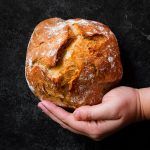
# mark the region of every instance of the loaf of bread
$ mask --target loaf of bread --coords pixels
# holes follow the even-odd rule
[[[36,96],[40,99],[45,99],[50,101],[61,107],[72,108],[74,109],[80,106],[85,105],[94,105],[100,103],[104,94],[117,85],[122,76],[122,67],[120,59],[120,54],[118,45],[117,40],[115,36],[111,30],[105,25],[99,22],[77,18],[78,19],[73,19],[65,20],[58,18],[50,18],[39,23],[34,30],[28,45],[27,51],[25,71],[26,79],[28,83],[29,87]]]

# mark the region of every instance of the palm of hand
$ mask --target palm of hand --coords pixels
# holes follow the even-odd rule
[[[140,102],[139,98],[138,93],[135,89],[127,87],[119,87],[112,90],[105,95],[102,100],[102,103],[97,105],[91,106],[84,106],[80,107],[77,109],[72,113],[70,113],[59,107],[48,101],[43,100],[43,101],[38,104],[38,108],[39,107],[52,119],[61,125],[62,127],[67,129],[75,133],[84,135],[89,137],[95,140],[99,140],[111,134],[119,129],[124,126],[132,122],[137,120],[140,116]]]

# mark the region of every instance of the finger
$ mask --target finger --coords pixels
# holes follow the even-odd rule
[[[122,119],[117,119],[119,120],[111,120],[101,121],[97,121],[97,130],[96,128],[97,132],[94,132],[96,133],[90,135],[91,138],[97,141],[99,141],[103,139],[109,135],[110,135],[117,131],[122,127],[124,126],[122,125],[123,123]]]
[[[74,118],[73,114],[66,111],[62,108],[57,106],[51,102],[49,101],[43,100],[42,103],[48,110],[60,120],[68,126],[84,134],[84,135],[88,133],[88,128],[86,128],[87,124],[86,122],[82,121],[78,121]]]
[[[123,127],[123,121],[121,117],[120,119],[116,120],[109,120],[103,121],[98,124],[100,124],[99,127],[99,135],[102,139],[103,138],[107,136],[110,135],[115,132],[119,130],[119,129]]]
[[[56,118],[50,111],[48,111],[46,107],[40,102],[39,104],[38,102],[38,106],[41,110],[42,109],[43,112],[47,115],[53,120],[60,124],[62,127],[66,128],[68,126],[66,125],[61,121]]]
[[[61,126],[66,129],[67,129],[72,132],[77,134],[81,134],[81,133],[74,129],[68,126],[60,120],[49,111],[47,109],[41,102],[37,104],[39,105],[37,106],[41,109],[42,109],[43,112],[51,118],[51,119],[59,124],[61,125],[59,126]]]
[[[120,117],[115,108],[116,106],[117,105],[113,102],[109,101],[108,102],[104,102],[100,104],[91,106],[82,106],[76,109],[73,113],[73,114],[77,120],[110,120],[119,119]]]

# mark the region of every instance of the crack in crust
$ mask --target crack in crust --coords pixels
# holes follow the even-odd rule
[[[104,94],[118,83],[122,76],[122,66],[120,60],[120,56],[118,44],[115,36],[107,26],[95,21],[87,20],[78,18],[76,19],[63,20],[59,18],[52,18],[41,22],[37,26],[34,30],[29,43],[27,52],[25,73],[28,84],[33,93],[41,99],[47,99],[62,107],[76,108],[82,105],[92,105],[100,103],[102,98]]]

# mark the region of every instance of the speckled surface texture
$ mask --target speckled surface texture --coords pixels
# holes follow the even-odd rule
[[[133,149],[136,147],[142,149],[147,146],[150,148],[149,142],[150,136],[150,122],[143,122],[135,124],[125,128],[117,133],[99,142],[95,142],[82,136],[76,135],[62,128],[47,117],[37,108],[38,101],[30,91],[25,80],[24,73],[24,69],[26,50],[29,39],[35,25],[46,18],[58,16],[65,19],[78,17],[88,19],[100,21],[109,26],[116,35],[119,43],[124,70],[124,75],[121,85],[126,85],[139,88],[150,86],[150,0],[94,0],[78,0],[74,1],[68,0],[6,0],[0,0],[0,150],[79,150],[90,150],[127,149]]]

